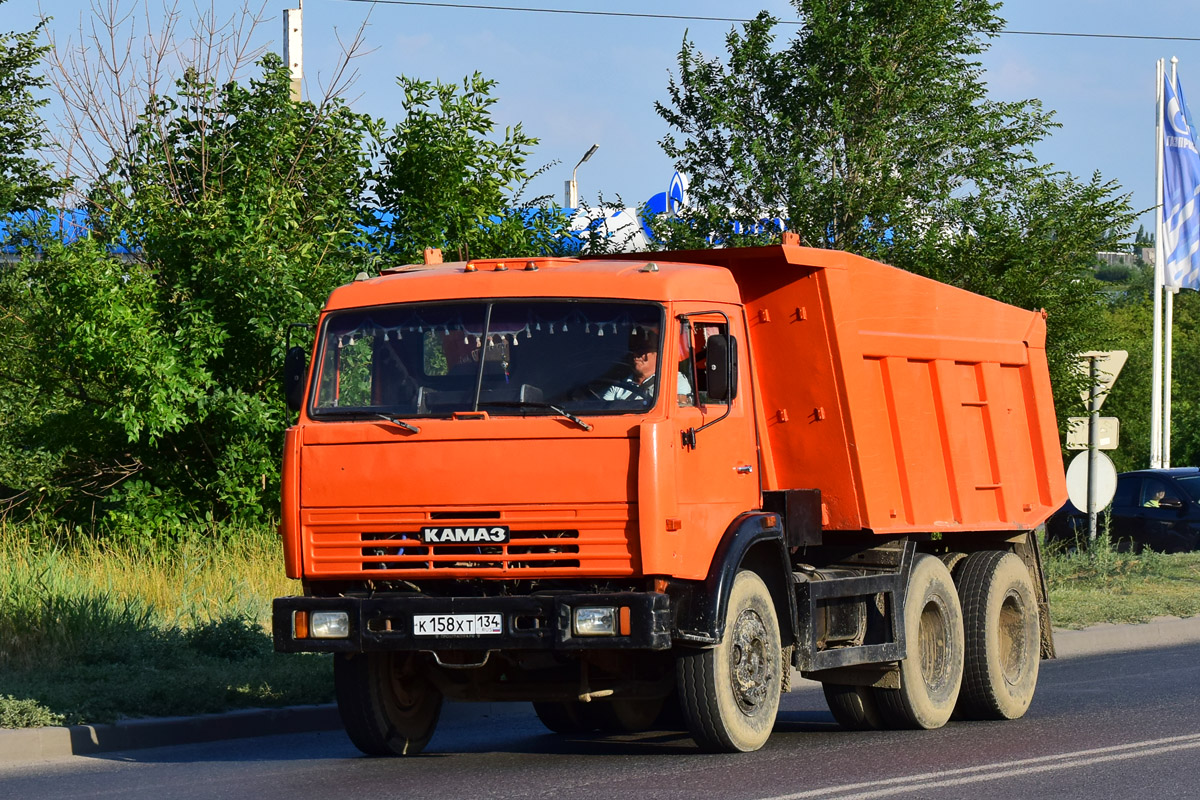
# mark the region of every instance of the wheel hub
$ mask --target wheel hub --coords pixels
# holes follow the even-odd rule
[[[766,703],[769,688],[775,678],[774,669],[767,655],[767,628],[757,611],[748,609],[742,611],[735,622],[731,635],[731,683],[735,700],[744,713],[751,714]]]
[[[1027,634],[1026,626],[1029,616],[1026,612],[1021,596],[1015,592],[1010,592],[1004,599],[1001,608],[998,628],[999,640],[999,658],[1001,671],[1005,682],[1011,686],[1016,686],[1025,672],[1029,655],[1027,651]]]

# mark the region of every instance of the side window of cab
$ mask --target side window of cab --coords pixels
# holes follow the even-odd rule
[[[720,377],[720,384],[725,382],[725,375],[714,377],[710,372],[717,367],[715,359],[710,362],[710,345],[720,345],[727,353],[729,338],[729,324],[721,318],[711,320],[693,317],[681,320],[679,364],[679,405],[684,406],[699,405],[702,409],[711,406],[728,406],[733,392],[711,391]]]

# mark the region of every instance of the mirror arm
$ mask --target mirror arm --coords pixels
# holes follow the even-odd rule
[[[723,420],[731,414],[734,397],[726,397],[724,413],[715,419],[708,422],[697,428],[691,428],[682,432],[684,448],[695,449],[697,441],[697,433]],[[726,328],[726,336],[733,339],[731,322],[727,314],[719,310],[709,310],[677,315],[678,320],[690,323],[690,317],[708,314],[720,315],[724,320]],[[726,366],[727,374],[727,385],[732,395],[732,374],[735,367],[730,359]],[[694,387],[698,398],[698,387]]]
[[[292,348],[291,343],[292,331],[296,328],[304,328],[310,330],[316,329],[315,324],[305,323],[292,323],[287,326],[285,337],[285,373],[284,377],[285,383],[285,403],[290,411],[299,411],[299,404],[294,408],[291,399],[291,387],[287,385],[288,376],[286,368]],[[305,367],[299,379],[302,384],[307,373],[307,359],[305,356]],[[300,402],[302,405],[302,398]]]

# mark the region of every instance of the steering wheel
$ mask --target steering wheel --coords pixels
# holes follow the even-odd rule
[[[616,402],[639,401],[644,404],[652,401],[652,396],[647,393],[646,387],[654,385],[652,380],[642,385],[638,385],[627,379],[616,380],[602,377],[590,382],[587,386],[587,392],[594,398],[603,402]],[[607,400],[602,396],[607,388],[616,388],[621,389],[629,393],[628,397],[617,399]]]

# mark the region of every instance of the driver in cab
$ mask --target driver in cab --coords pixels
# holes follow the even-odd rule
[[[632,400],[648,403],[652,401],[657,391],[658,354],[660,339],[658,331],[650,328],[639,327],[630,332],[629,342],[630,372],[627,376],[607,387],[601,398],[608,402]],[[691,396],[690,383],[685,375],[677,373],[677,393],[681,398]]]

